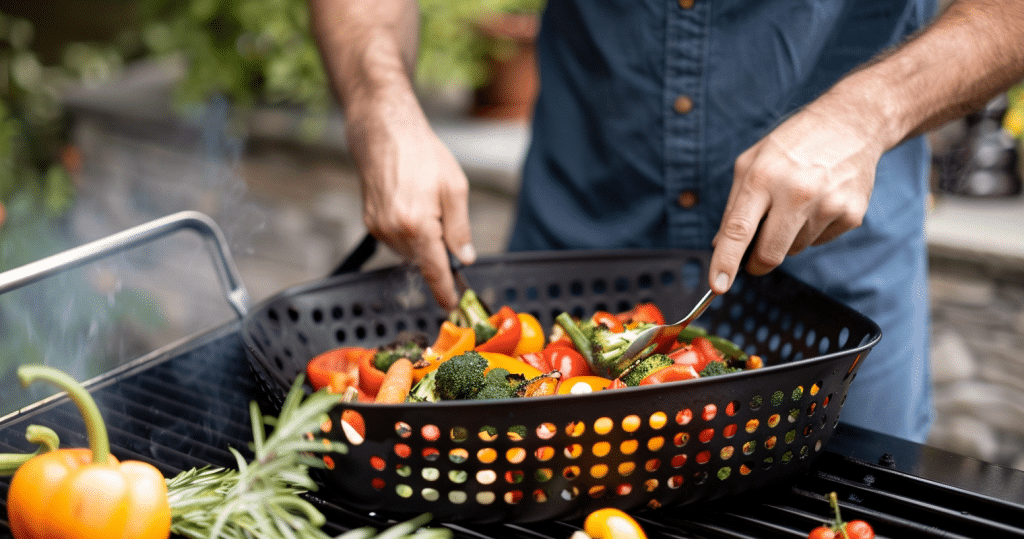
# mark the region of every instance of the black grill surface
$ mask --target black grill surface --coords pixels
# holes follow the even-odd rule
[[[651,538],[801,538],[828,518],[827,493],[838,492],[844,518],[869,520],[880,537],[904,538],[925,537],[961,538],[1024,537],[1024,472],[997,466],[840,424],[824,453],[815,462],[811,472],[796,484],[699,505],[644,512],[636,515]],[[261,397],[249,367],[236,324],[228,324],[201,337],[139,360],[135,366],[94,381],[90,386],[108,425],[112,451],[117,458],[148,461],[169,477],[191,467],[235,465],[229,446],[251,457],[248,403]],[[0,421],[0,452],[24,452],[34,450],[23,438],[27,424],[47,425],[60,435],[63,447],[86,447],[84,428],[76,407],[60,397]],[[569,538],[580,522],[548,522],[528,525],[451,526],[458,538]],[[326,531],[334,535],[365,524],[383,528],[390,523],[379,517],[346,509],[344,502],[323,489],[309,497],[329,517]],[[6,501],[9,478],[0,478],[0,537],[10,537],[6,516]]]

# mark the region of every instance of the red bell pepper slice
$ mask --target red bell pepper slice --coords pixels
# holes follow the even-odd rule
[[[518,343],[521,333],[521,328],[520,321],[516,312],[507,306],[503,306],[496,314],[492,315],[489,319],[492,325],[497,328],[497,332],[492,338],[476,347],[475,350],[482,352],[491,352],[509,355],[513,353]]]
[[[557,345],[553,346],[549,346],[539,352],[524,354],[518,357],[523,361],[545,373],[559,371],[563,379],[580,376],[592,376],[593,372],[583,356],[572,347]]]
[[[673,365],[662,368],[652,373],[639,382],[641,386],[669,382],[686,380],[700,378],[698,373],[691,365]]]
[[[618,317],[609,312],[603,311],[596,311],[591,318],[592,323],[596,325],[604,325],[611,331],[617,333],[624,331],[624,326]]]
[[[660,309],[652,303],[642,303],[636,305],[630,310],[619,313],[616,317],[627,327],[633,327],[642,323],[651,323],[661,325],[666,323],[664,316]]]

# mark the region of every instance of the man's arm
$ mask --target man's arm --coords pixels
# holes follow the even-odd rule
[[[412,82],[420,21],[416,0],[310,0],[313,29],[329,79],[346,118],[346,138],[361,177],[365,223],[369,231],[419,267],[439,304],[446,309],[454,308],[458,300],[447,254],[450,249],[465,264],[475,260],[468,217],[468,182],[458,163],[432,130],[417,100]]]
[[[778,266],[785,257],[833,239],[862,224],[874,184],[875,169],[882,154],[908,138],[918,135],[977,109],[1024,77],[1024,0],[957,0],[929,27],[909,41],[847,75],[830,90],[791,117],[737,158],[733,185],[714,245],[709,280],[715,290],[723,293],[732,284],[747,246],[756,241],[746,267],[752,274],[764,274]]]

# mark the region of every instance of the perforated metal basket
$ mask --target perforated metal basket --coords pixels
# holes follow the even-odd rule
[[[347,454],[332,454],[324,482],[355,508],[400,516],[429,511],[439,520],[470,522],[524,522],[580,516],[596,508],[609,506],[629,510],[705,501],[770,485],[787,484],[805,473],[830,437],[858,366],[882,334],[874,322],[778,270],[762,278],[740,277],[731,292],[717,299],[696,324],[766,359],[767,368],[704,379],[573,396],[392,405],[341,404],[333,411],[329,435],[350,445]],[[338,276],[284,291],[260,304],[243,322],[242,331],[254,371],[270,399],[279,403],[309,359],[322,352],[342,346],[374,346],[392,341],[403,330],[418,330],[434,336],[447,315],[436,308],[418,273],[404,266]],[[619,311],[648,300],[657,304],[671,321],[682,317],[703,293],[709,253],[686,250],[518,253],[481,260],[464,271],[473,288],[492,305],[504,305],[534,314],[547,328],[561,311],[583,316],[597,310]],[[366,439],[354,444],[344,433],[339,420],[344,409],[359,412],[366,425]]]

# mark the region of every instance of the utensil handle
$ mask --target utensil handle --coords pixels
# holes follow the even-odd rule
[[[360,271],[363,266],[376,252],[378,244],[378,240],[368,232],[361,241],[328,276],[333,276]]]
[[[183,211],[160,218],[85,244],[0,273],[0,294],[35,282],[53,275],[138,246],[183,229],[193,230],[204,239],[214,263],[228,302],[240,318],[244,318],[247,312],[248,294],[233,260],[225,236],[214,220],[205,214],[194,211]]]

